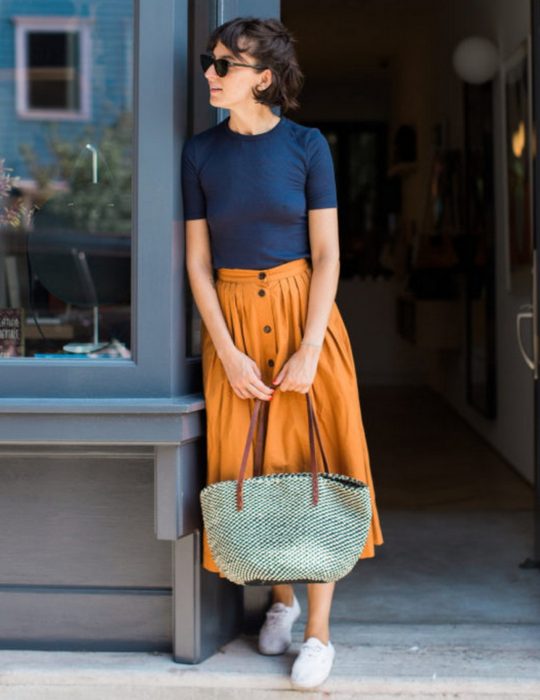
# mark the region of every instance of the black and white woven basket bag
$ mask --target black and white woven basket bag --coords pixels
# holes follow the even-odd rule
[[[351,571],[365,546],[372,515],[369,488],[364,482],[342,474],[330,473],[311,399],[306,393],[309,429],[310,471],[261,475],[261,462],[264,428],[259,429],[255,452],[253,478],[244,479],[248,456],[259,415],[267,413],[268,403],[261,413],[262,400],[256,399],[237,481],[225,480],[207,485],[200,493],[203,520],[211,553],[217,565],[226,578],[238,584],[258,585],[336,581]],[[315,452],[315,433],[318,441],[324,465],[324,473],[318,473]]]

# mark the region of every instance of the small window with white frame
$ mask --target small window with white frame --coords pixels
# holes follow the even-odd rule
[[[15,16],[15,28],[16,102],[18,117],[26,118],[60,120],[84,120],[90,118],[90,28],[91,18],[52,16]]]

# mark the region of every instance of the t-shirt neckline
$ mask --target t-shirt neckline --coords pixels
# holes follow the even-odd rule
[[[273,127],[266,131],[258,134],[243,134],[232,130],[229,126],[230,116],[228,116],[223,122],[225,132],[231,137],[237,139],[250,141],[259,140],[270,136],[276,132],[284,122],[285,117],[281,115],[280,119]]]

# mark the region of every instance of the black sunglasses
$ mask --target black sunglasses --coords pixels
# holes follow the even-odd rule
[[[263,69],[267,67],[259,64],[251,64],[232,62],[225,58],[216,59],[212,56],[208,54],[200,54],[200,60],[203,71],[205,73],[211,65],[214,65],[216,72],[219,77],[225,77],[227,74],[230,65],[235,66],[247,67],[257,69]]]

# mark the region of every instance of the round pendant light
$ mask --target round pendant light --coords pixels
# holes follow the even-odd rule
[[[454,50],[452,58],[453,66],[458,76],[464,81],[468,83],[481,84],[493,78],[498,68],[499,62],[499,56],[497,47],[489,40],[485,38],[477,36],[472,36],[460,41]]]

